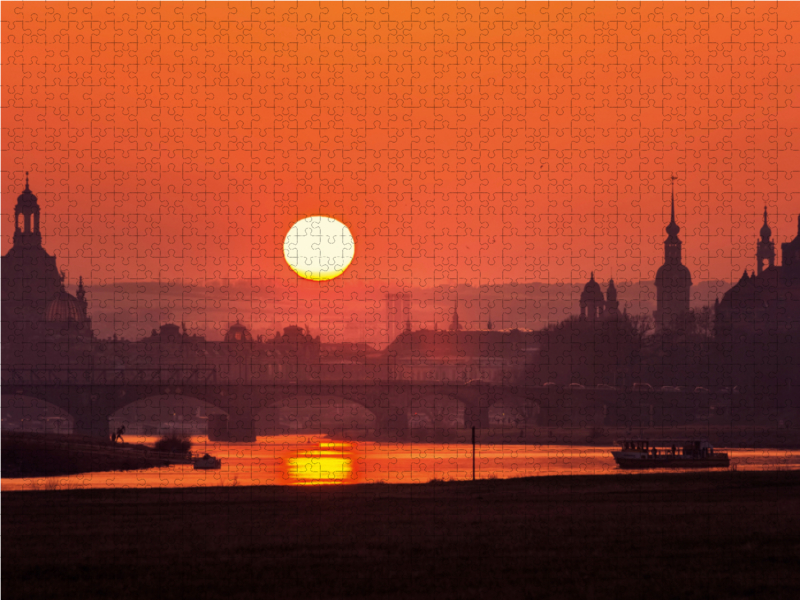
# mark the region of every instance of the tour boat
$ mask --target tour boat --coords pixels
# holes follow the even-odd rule
[[[202,457],[196,458],[193,463],[195,469],[221,469],[221,459],[216,458],[207,454]]]
[[[621,469],[646,469],[669,468],[683,469],[696,468],[721,468],[728,467],[730,463],[728,454],[714,451],[712,445],[705,440],[645,440],[629,439],[619,441],[621,450],[611,452],[615,460]]]

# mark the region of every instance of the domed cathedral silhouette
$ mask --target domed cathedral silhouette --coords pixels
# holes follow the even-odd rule
[[[580,297],[580,319],[591,321],[614,319],[619,318],[619,303],[617,299],[617,291],[613,279],[610,280],[605,298],[599,284],[595,280],[593,271],[592,273],[589,282],[585,285]]]
[[[87,314],[88,305],[81,277],[76,297],[66,291],[63,275],[59,273],[55,256],[49,254],[43,246],[40,226],[41,212],[37,197],[31,190],[27,172],[25,188],[18,197],[14,215],[15,223],[13,246],[1,259],[2,275],[2,339],[4,364],[16,362],[25,355],[22,346],[47,338],[70,336],[85,338],[92,338],[91,321]]]
[[[657,306],[654,315],[656,330],[670,329],[678,325],[682,316],[688,313],[690,309],[690,289],[692,285],[691,273],[687,267],[682,264],[682,243],[678,235],[681,230],[675,220],[675,205],[674,182],[677,178],[672,175],[671,210],[671,221],[666,227],[667,237],[664,244],[664,263],[657,271],[655,281],[657,293]]]

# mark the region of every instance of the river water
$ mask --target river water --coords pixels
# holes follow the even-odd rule
[[[439,443],[418,444],[365,441],[356,442],[333,440],[320,436],[291,435],[259,438],[255,444],[230,444],[226,442],[208,442],[204,436],[192,437],[194,452],[207,453],[222,459],[220,470],[195,470],[190,464],[133,471],[98,472],[47,478],[2,479],[2,491],[93,488],[171,488],[205,486],[308,485],[371,483],[424,483],[433,480],[472,480],[473,457],[471,445]],[[475,448],[475,476],[480,479],[562,475],[601,475],[632,474],[618,468],[611,455],[612,447],[536,445],[483,444]],[[731,456],[732,469],[749,470],[800,469],[800,450],[752,449],[720,449]],[[157,438],[136,437],[132,442],[153,445]],[[650,473],[675,469],[640,471]]]

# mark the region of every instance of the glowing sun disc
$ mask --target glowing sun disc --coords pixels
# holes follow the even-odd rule
[[[347,226],[334,218],[325,216],[311,216],[298,221],[291,228],[284,239],[284,256],[287,263],[299,276],[307,279],[319,281],[329,280],[339,276],[345,271],[353,259],[355,251],[354,240]]]

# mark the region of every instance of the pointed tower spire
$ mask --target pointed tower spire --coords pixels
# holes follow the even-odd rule
[[[460,325],[457,309],[457,297],[454,306],[454,311],[453,316],[450,327],[450,331],[457,331],[461,330],[461,323]]]
[[[609,282],[606,296],[605,309],[607,316],[611,317],[618,316],[619,301],[617,299],[617,290],[615,286],[613,278]]]
[[[672,183],[671,194],[671,221],[674,222],[675,220],[674,196],[674,183],[677,178],[676,176],[672,175],[671,178]]]
[[[756,268],[757,277],[761,275],[765,269],[765,263],[770,267],[774,267],[775,257],[775,244],[771,240],[771,230],[767,221],[768,217],[767,208],[765,205],[764,214],[764,222],[760,231],[761,238],[757,245]]]
[[[769,242],[771,235],[771,229],[768,224],[767,206],[765,206],[763,218],[763,225],[760,231],[761,238],[762,238],[761,242]]]
[[[677,178],[674,175],[670,177],[672,181],[671,204],[671,218],[670,222],[666,228],[666,231],[670,239],[677,241],[677,235],[680,231],[680,228],[677,224],[675,220],[675,204],[674,187],[674,183]]]
[[[85,291],[83,283],[82,276],[79,277],[79,282],[76,295],[77,299],[83,303],[85,303]]]
[[[664,263],[656,273],[656,303],[657,307],[654,315],[657,331],[673,327],[681,315],[689,312],[689,303],[690,289],[692,285],[691,273],[682,263],[682,243],[678,235],[680,228],[675,220],[675,202],[674,183],[677,178],[674,174],[670,178],[672,182],[671,201],[671,219],[666,228],[667,238],[664,243]]]

